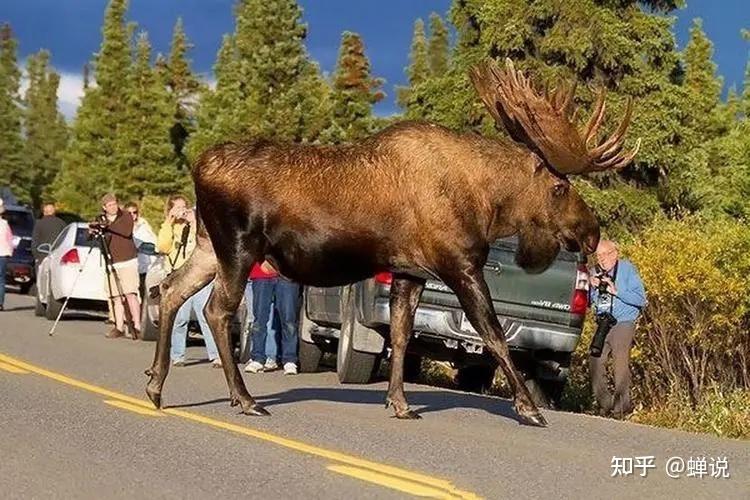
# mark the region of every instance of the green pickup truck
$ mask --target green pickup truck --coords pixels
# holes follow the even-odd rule
[[[524,374],[532,394],[540,405],[554,404],[562,393],[573,352],[579,340],[588,303],[588,275],[582,254],[561,251],[552,265],[542,274],[528,274],[515,264],[516,239],[497,240],[491,247],[484,274],[492,294],[495,310],[502,325],[516,365]],[[367,383],[388,351],[390,273],[383,273],[350,286],[329,288],[305,287],[300,329],[300,369],[308,372],[317,371],[323,352],[337,352],[337,371],[341,383]],[[496,364],[481,338],[470,325],[452,291],[439,280],[428,280],[415,315],[414,329],[407,353],[407,377],[415,375],[422,356],[451,362],[458,369],[459,379],[467,389],[489,384]]]

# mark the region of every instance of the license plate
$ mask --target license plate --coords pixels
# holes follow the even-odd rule
[[[460,329],[464,332],[470,333],[477,334],[476,330],[473,328],[465,314],[462,314],[460,326]]]

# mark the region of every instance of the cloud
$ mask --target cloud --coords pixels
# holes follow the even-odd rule
[[[64,115],[68,121],[73,119],[83,96],[83,76],[79,73],[60,72],[61,79],[58,91],[58,101],[60,110]]]

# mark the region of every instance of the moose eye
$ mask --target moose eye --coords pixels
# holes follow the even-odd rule
[[[568,192],[568,185],[566,184],[556,184],[553,189],[553,193],[555,197],[560,197],[564,195]]]

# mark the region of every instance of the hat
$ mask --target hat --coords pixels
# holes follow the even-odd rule
[[[110,192],[109,192],[102,196],[101,201],[101,205],[105,205],[110,202],[114,202],[118,201],[114,193]]]
[[[5,208],[4,203],[1,197],[0,199],[0,214],[4,213],[5,212]]]

